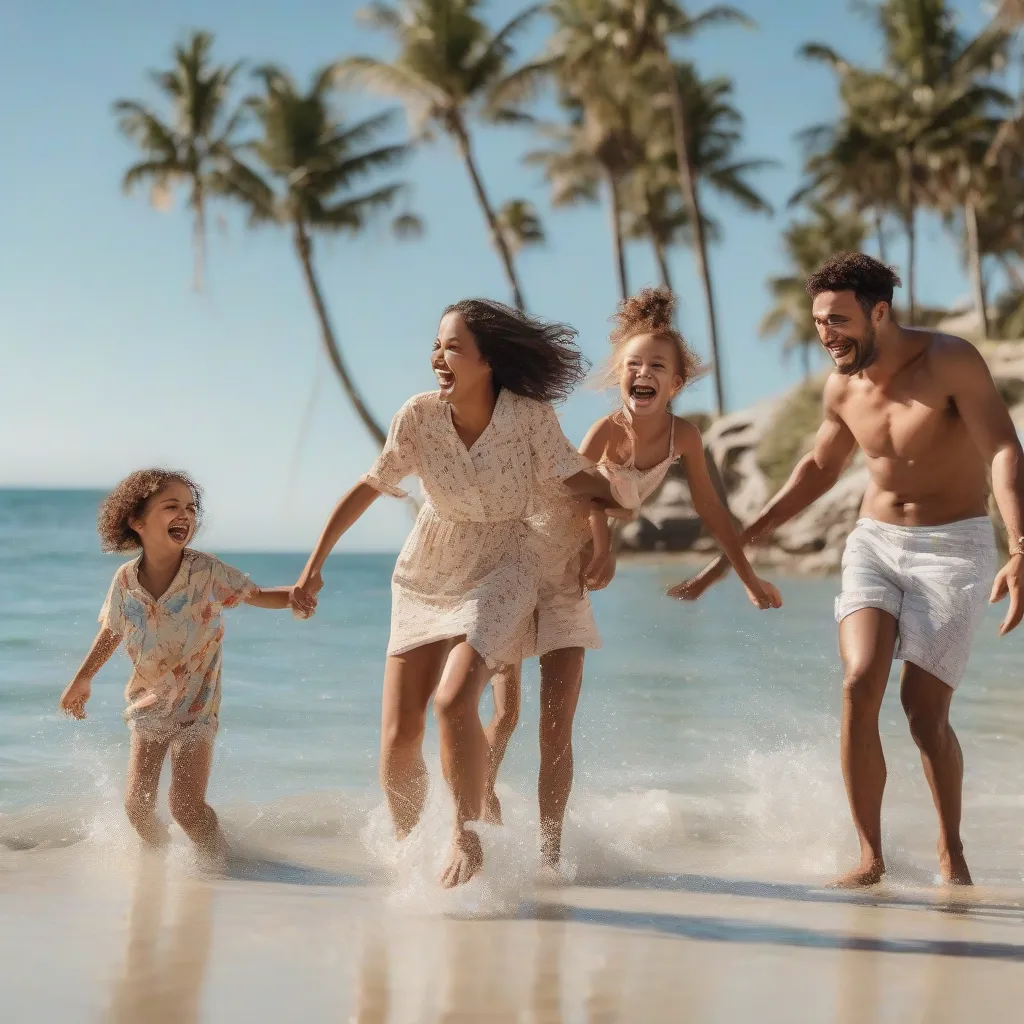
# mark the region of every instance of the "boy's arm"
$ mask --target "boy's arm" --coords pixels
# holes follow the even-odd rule
[[[121,641],[121,636],[104,627],[98,633],[85,659],[72,680],[62,693],[59,704],[61,710],[77,719],[84,719],[86,715],[84,707],[91,694],[91,682],[96,674],[114,653]]]

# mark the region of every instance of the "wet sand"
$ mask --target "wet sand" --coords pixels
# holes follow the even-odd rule
[[[507,917],[468,920],[396,909],[384,889],[349,875],[282,861],[252,862],[229,878],[211,879],[173,861],[137,858],[129,871],[103,863],[61,871],[63,852],[36,856],[32,869],[0,872],[0,958],[5,1021],[109,1021],[121,1024],[240,1021],[423,1022],[459,1021],[608,1022],[919,1022],[1018,1021],[1024,980],[1024,891],[1004,888],[970,891],[881,887],[867,894],[836,893],[791,883],[769,883],[704,875],[648,875],[589,886],[538,887]]]

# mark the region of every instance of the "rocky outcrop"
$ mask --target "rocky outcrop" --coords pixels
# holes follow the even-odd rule
[[[713,479],[738,522],[748,523],[759,513],[778,486],[763,471],[761,459],[783,431],[791,431],[787,443],[794,462],[810,449],[818,419],[807,421],[807,384],[788,395],[718,419],[704,431],[705,452]],[[796,573],[818,574],[838,571],[846,537],[855,524],[869,478],[861,458],[857,458],[829,493],[779,530],[771,540],[754,551],[754,561]],[[623,553],[660,552],[712,552],[716,547],[693,508],[685,476],[677,462],[659,491],[646,503],[639,518],[621,528],[618,541]],[[1024,342],[994,342],[979,346],[991,368],[993,376],[1020,432],[1024,430]],[[799,403],[794,398],[802,390]]]

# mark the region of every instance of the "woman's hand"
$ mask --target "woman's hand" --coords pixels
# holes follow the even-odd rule
[[[78,720],[86,719],[85,705],[91,694],[91,679],[84,677],[77,677],[64,689],[59,702],[59,707],[65,714]]]
[[[695,576],[666,589],[667,596],[684,601],[696,601],[703,595],[708,588],[724,576],[728,570],[729,564],[724,558],[720,557]]]
[[[315,612],[317,605],[317,595],[323,586],[322,574],[318,571],[309,576],[303,575],[289,593],[289,604],[297,618],[309,619]]]

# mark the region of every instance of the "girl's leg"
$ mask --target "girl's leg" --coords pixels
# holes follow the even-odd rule
[[[206,855],[218,859],[227,856],[228,848],[215,812],[206,802],[206,794],[213,758],[213,737],[197,736],[195,738],[187,737],[173,746],[171,754],[172,777],[169,798],[172,816],[193,843]]]
[[[582,683],[585,650],[581,646],[551,651],[541,657],[540,722],[540,768],[538,782],[542,859],[548,866],[557,867],[561,854],[561,838],[565,811],[573,780],[572,729]]]
[[[380,775],[398,839],[404,839],[418,822],[426,799],[428,779],[422,748],[428,702],[436,687],[452,641],[445,640],[420,647],[401,655],[388,656],[385,669],[382,708]]]
[[[434,703],[439,725],[444,774],[452,789],[455,806],[455,827],[450,858],[441,878],[443,886],[450,888],[469,881],[481,867],[483,859],[481,844],[476,833],[465,829],[466,822],[480,819],[486,789],[489,747],[479,716],[479,702],[491,672],[484,660],[463,638],[454,647],[448,659]]]
[[[501,806],[495,791],[496,780],[511,737],[517,725],[521,706],[521,680],[522,664],[507,667],[495,674],[491,682],[494,704],[494,716],[484,732],[489,746],[489,767],[484,808],[484,819],[491,824],[502,824]]]
[[[169,839],[167,827],[156,818],[155,808],[160,776],[171,739],[150,739],[133,729],[131,733],[129,762],[127,774],[125,800],[125,811],[130,822],[145,843],[155,846],[165,846]]]

